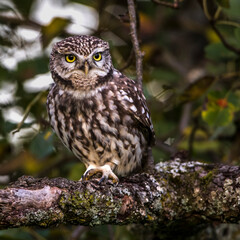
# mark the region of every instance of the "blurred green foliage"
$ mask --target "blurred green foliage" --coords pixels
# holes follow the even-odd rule
[[[149,1],[136,0],[139,23],[139,35],[141,46],[145,53],[144,60],[144,92],[147,98],[157,138],[157,144],[153,150],[155,162],[168,160],[171,155],[182,149],[189,150],[190,159],[214,163],[240,164],[240,126],[239,122],[240,112],[240,67],[240,0],[212,0],[182,1],[178,10],[159,5]],[[50,130],[46,109],[46,93],[42,94],[36,103],[31,106],[29,116],[16,134],[12,133],[23,116],[24,111],[40,92],[47,88],[51,79],[48,68],[48,60],[52,44],[59,39],[73,34],[69,28],[75,20],[57,12],[47,24],[43,24],[34,18],[34,13],[38,12],[38,7],[45,2],[62,6],[62,11],[72,4],[81,4],[96,12],[98,22],[95,29],[90,28],[83,23],[76,34],[90,34],[98,36],[110,42],[114,66],[119,69],[124,68],[123,72],[134,79],[135,73],[135,60],[131,57],[132,47],[129,31],[129,20],[127,14],[127,2],[114,0],[103,1],[69,0],[62,1],[12,0],[0,2],[0,145],[0,185],[4,186],[24,174],[30,174],[36,177],[64,177],[75,180],[80,178],[85,168],[62,144]],[[61,226],[57,228],[44,230],[26,228],[0,231],[0,239],[97,239],[139,239],[136,235],[132,234],[127,227],[107,226],[92,228],[80,228],[78,238],[73,237],[80,227],[68,226]],[[89,16],[87,12],[80,12],[87,20]],[[30,79],[32,83],[35,88],[28,87]]]

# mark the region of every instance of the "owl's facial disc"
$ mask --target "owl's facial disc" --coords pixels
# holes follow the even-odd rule
[[[60,84],[64,87],[72,88],[85,91],[89,89],[92,89],[103,84],[104,84],[105,78],[112,70],[113,66],[112,65],[111,56],[109,52],[109,44],[102,40],[92,36],[77,36],[67,38],[55,44],[52,51],[51,55],[50,64],[50,69],[53,75],[55,81]]]
[[[65,56],[63,58],[62,56],[63,62],[63,64],[67,67],[64,72],[64,77],[70,79],[74,76],[75,80],[78,81],[76,80],[82,81],[84,78],[87,82],[87,80],[91,80],[95,78],[102,77],[106,76],[108,73],[111,67],[111,61],[109,57],[108,58],[109,54],[108,49],[98,49],[87,56],[82,55],[75,52],[67,53],[60,53]]]

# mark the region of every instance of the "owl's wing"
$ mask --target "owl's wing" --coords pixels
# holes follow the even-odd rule
[[[117,80],[115,77],[115,82],[117,86],[118,98],[122,104],[123,107],[132,118],[136,120],[136,122],[141,125],[140,126],[145,136],[148,140],[149,141],[149,145],[153,145],[155,142],[155,135],[152,122],[151,119],[149,110],[146,103],[146,99],[141,89],[137,83],[131,79],[128,78],[119,72],[118,73]]]

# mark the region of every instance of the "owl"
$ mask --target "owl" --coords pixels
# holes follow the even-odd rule
[[[151,147],[154,142],[154,132],[148,108],[146,104],[146,100],[140,87],[136,82],[130,79],[113,67],[108,43],[96,37],[82,35],[67,38],[59,42],[54,45],[50,56],[50,70],[54,83],[49,92],[47,99],[47,107],[51,126],[64,145],[74,153],[86,166],[86,170],[81,179],[83,181],[96,177],[99,183],[106,182],[108,179],[114,183],[118,183],[119,177],[123,177],[140,170],[149,165],[151,152]]]

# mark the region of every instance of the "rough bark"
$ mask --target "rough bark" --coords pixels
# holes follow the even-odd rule
[[[179,158],[175,160],[157,164],[155,167],[155,173],[151,175],[143,173],[122,179],[118,186],[114,186],[109,183],[99,185],[93,180],[81,183],[61,178],[51,179],[36,179],[32,177],[22,177],[16,182],[4,189],[0,190],[0,229],[12,227],[27,226],[39,226],[44,227],[53,226],[62,223],[87,225],[91,226],[105,224],[123,224],[136,223],[148,225],[159,229],[174,228],[214,222],[225,223],[238,223],[240,219],[240,167],[223,165],[215,166],[198,162],[181,162]]]

